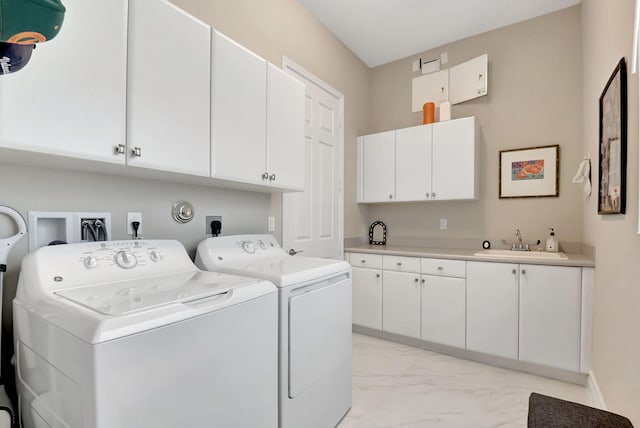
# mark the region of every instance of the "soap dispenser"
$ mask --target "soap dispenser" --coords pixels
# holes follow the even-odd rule
[[[554,228],[549,228],[550,233],[549,236],[546,241],[546,246],[545,248],[547,252],[558,252],[558,240],[555,234]]]

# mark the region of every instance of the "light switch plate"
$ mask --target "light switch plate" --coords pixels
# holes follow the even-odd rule
[[[447,219],[440,219],[440,230],[447,230],[448,228],[448,223]]]

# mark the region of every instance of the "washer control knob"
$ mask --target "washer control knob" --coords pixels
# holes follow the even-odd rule
[[[156,263],[162,260],[162,254],[159,252],[154,250],[149,253],[149,256],[152,262]]]
[[[135,256],[131,252],[127,251],[120,251],[116,253],[114,259],[116,264],[121,268],[125,269],[129,269],[134,268],[137,264],[137,260]]]
[[[246,252],[250,254],[251,254],[255,253],[256,249],[254,244],[250,241],[246,241],[242,242],[242,249]]]
[[[84,260],[84,264],[86,268],[91,269],[96,268],[98,265],[98,261],[95,257],[91,256],[87,256]]]
[[[262,249],[266,249],[267,247],[265,242],[263,241],[259,241],[259,247]]]

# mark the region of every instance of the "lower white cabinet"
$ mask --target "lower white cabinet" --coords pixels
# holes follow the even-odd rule
[[[378,330],[382,330],[382,298],[382,271],[379,269],[374,269],[354,267],[352,269],[352,323],[358,325]]]
[[[421,297],[421,339],[432,342],[460,348],[465,348],[465,325],[466,315],[465,292],[465,279],[426,275],[421,275],[422,290]]]
[[[420,338],[420,321],[421,303],[420,296],[421,292],[420,279],[420,275],[416,273],[399,272],[383,270],[383,331],[402,335],[415,338]]]
[[[468,350],[514,359],[518,358],[518,264],[478,262],[467,262],[467,336],[466,345]]]
[[[581,332],[581,268],[571,267],[528,265],[520,265],[519,360],[574,371],[580,371]]]

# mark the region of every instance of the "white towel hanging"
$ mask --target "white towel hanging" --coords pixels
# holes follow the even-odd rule
[[[590,158],[585,158],[580,164],[577,171],[575,176],[572,181],[573,183],[578,184],[583,184],[583,191],[588,197],[591,193],[590,168]]]

